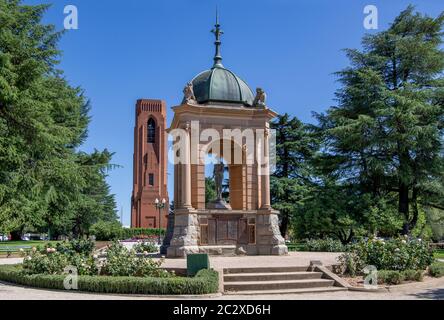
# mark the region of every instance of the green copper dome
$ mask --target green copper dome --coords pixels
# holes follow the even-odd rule
[[[249,106],[253,105],[254,96],[248,85],[231,71],[220,66],[216,66],[209,70],[205,71],[196,76],[192,81],[194,93],[197,103],[218,102],[241,103]]]
[[[216,21],[215,28],[211,32],[216,36],[215,47],[216,50],[214,58],[214,64],[212,69],[203,72],[198,75],[191,81],[193,88],[194,96],[198,103],[219,102],[237,103],[249,106],[253,106],[254,96],[251,90],[247,84],[233,73],[222,65],[222,57],[220,51],[221,41],[220,37],[223,33],[220,27],[218,14],[216,12]]]

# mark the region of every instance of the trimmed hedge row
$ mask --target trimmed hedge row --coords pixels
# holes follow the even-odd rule
[[[444,275],[444,262],[434,262],[429,268],[429,274],[433,277],[443,277]]]
[[[396,285],[401,284],[402,281],[415,281],[419,282],[423,280],[424,271],[420,270],[407,270],[403,271],[391,270],[379,270],[378,273],[378,283],[381,284]]]
[[[137,237],[154,237],[159,235],[159,229],[147,228],[130,228],[132,229],[123,228],[119,222],[115,221],[100,221],[91,226],[89,233],[91,236],[95,236],[97,241],[107,241],[120,239],[121,240]],[[161,234],[164,235],[165,234],[165,230],[161,228]]]
[[[124,228],[123,227],[121,235],[121,239],[127,239],[132,238],[138,236],[153,236],[155,237],[159,235],[159,229],[150,228],[144,229],[146,228],[132,228],[128,229]],[[165,235],[165,229],[161,229],[160,231],[161,235]]]
[[[213,270],[200,270],[194,278],[179,277],[167,278],[160,278],[146,277],[142,278],[132,277],[87,276],[79,276],[78,281],[78,290],[87,292],[115,294],[141,294],[164,295],[208,294],[218,292],[218,287],[219,281],[217,272]],[[51,289],[65,290],[63,283],[65,276],[61,275],[27,275],[22,273],[20,264],[12,266],[0,266],[0,280],[26,286]]]

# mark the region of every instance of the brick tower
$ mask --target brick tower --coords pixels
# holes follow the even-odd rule
[[[155,206],[155,199],[166,199],[166,207],[162,211],[162,215],[160,223],[160,227],[166,228],[168,219],[169,201],[167,186],[167,149],[166,126],[166,103],[160,100],[142,99],[137,101],[136,106],[136,117],[134,133],[133,176],[133,191],[131,201],[132,210],[131,217],[131,227],[136,228],[159,228],[159,217],[159,213]]]

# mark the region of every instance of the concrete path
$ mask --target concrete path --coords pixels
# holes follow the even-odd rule
[[[341,254],[337,253],[302,252],[291,252],[286,256],[266,256],[222,257],[210,257],[210,261],[211,267],[216,268],[241,267],[267,267],[290,266],[308,266],[311,260],[318,260],[327,266],[338,263],[336,258]],[[169,268],[186,268],[186,259],[165,259],[163,266]],[[0,259],[0,265],[5,264],[17,264],[22,262],[23,258],[6,258],[4,259]]]
[[[320,260],[326,267],[337,263],[337,257],[341,254],[337,253],[328,253],[306,252],[291,252],[286,256],[255,256],[233,257],[210,257],[210,261],[211,267],[218,269],[222,268],[235,267],[237,268],[242,267],[271,267],[294,266],[309,266],[311,260]],[[170,268],[186,268],[186,259],[165,259],[163,266]]]
[[[22,263],[23,259],[24,258],[1,258],[0,261],[0,265],[9,265],[18,264]]]

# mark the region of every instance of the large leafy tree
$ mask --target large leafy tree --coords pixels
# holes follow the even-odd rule
[[[402,231],[406,235],[415,227],[418,220],[420,204],[442,208],[443,189],[443,174],[444,82],[443,74],[444,66],[444,53],[441,49],[444,19],[444,13],[435,19],[414,12],[414,8],[410,6],[398,16],[388,30],[372,35],[366,36],[363,40],[363,51],[347,50],[347,54],[351,62],[351,66],[338,73],[342,87],[337,94],[338,106],[330,108],[326,114],[317,115],[324,136],[323,163],[325,171],[336,178],[343,185],[359,186],[360,192],[371,195],[374,203],[382,199],[390,199],[392,194],[396,194],[397,210],[404,221]]]
[[[114,167],[110,163],[112,154],[106,150],[100,152],[96,150],[92,154],[78,153],[78,161],[83,179],[87,182],[79,195],[78,200],[73,203],[73,207],[74,216],[72,220],[72,232],[74,236],[79,236],[87,233],[92,225],[99,221],[109,221],[117,223],[116,204],[114,195],[110,193],[110,188],[105,179],[107,175],[108,170]]]
[[[72,230],[74,218],[78,213],[77,209],[86,201],[85,197],[92,199],[90,180],[88,174],[78,174],[85,171],[85,156],[76,151],[86,137],[89,120],[88,113],[89,107],[81,89],[70,86],[57,66],[59,55],[57,43],[61,35],[52,25],[43,25],[40,20],[49,6],[43,5],[32,6],[23,4],[18,0],[0,0],[0,231],[11,231],[15,237],[25,230],[42,230],[49,229],[59,232]],[[106,177],[102,173],[102,184]]]
[[[318,146],[317,140],[315,136],[311,134],[310,129],[295,117],[285,114],[277,117],[271,124],[271,128],[275,130],[276,138],[276,167],[271,179],[271,195],[273,207],[280,211],[281,220],[280,229],[283,236],[286,236],[292,217],[301,213],[300,209],[302,202],[308,191],[311,184],[310,175],[310,162],[312,157]]]

